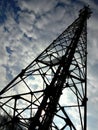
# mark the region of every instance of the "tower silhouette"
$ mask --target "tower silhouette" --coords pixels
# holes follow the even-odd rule
[[[89,7],[85,6],[79,13],[79,17],[60,35],[31,63],[24,69],[5,87],[1,90],[0,95],[0,108],[1,114],[5,113],[8,119],[0,124],[0,129],[10,125],[12,130],[21,130],[24,126],[24,129],[31,130],[86,130],[87,128],[87,19],[90,17],[91,11]],[[17,124],[17,129],[16,127]]]

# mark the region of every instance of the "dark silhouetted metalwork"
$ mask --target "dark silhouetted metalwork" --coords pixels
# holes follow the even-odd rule
[[[10,119],[0,124],[1,129],[8,124],[12,125],[12,130],[16,130],[15,126],[17,125],[18,130],[21,130],[24,126],[24,129],[31,130],[86,130],[87,124],[87,18],[89,18],[91,13],[89,7],[85,7],[80,10],[79,16],[61,35],[57,37],[57,39],[52,42],[49,47],[45,49],[42,53],[17,76],[3,89],[1,90],[0,95],[0,108],[1,114],[5,113]]]

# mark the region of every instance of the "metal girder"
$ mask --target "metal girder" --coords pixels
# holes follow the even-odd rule
[[[29,130],[80,130],[86,130],[87,126],[87,69],[87,18],[89,18],[91,13],[89,7],[84,7],[80,12],[79,17],[55,40],[30,64],[17,76],[5,87],[0,92],[0,110],[2,115],[4,114],[9,118],[4,122],[0,122],[0,128],[4,128],[9,125],[11,130],[20,130],[24,129]]]

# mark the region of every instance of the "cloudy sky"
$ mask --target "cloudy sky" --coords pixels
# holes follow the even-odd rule
[[[96,0],[0,0],[0,90],[11,80],[24,68],[38,56],[38,54],[44,50],[62,31],[76,19],[78,15],[78,11],[85,5],[89,4],[91,9],[93,13],[91,17],[88,21],[88,100],[88,130],[98,130],[98,124],[97,126],[98,118],[98,83],[97,85],[98,77],[98,27],[97,23],[98,19],[98,1]]]

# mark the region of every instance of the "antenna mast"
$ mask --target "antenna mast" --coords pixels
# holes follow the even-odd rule
[[[79,13],[79,17],[55,40],[30,64],[8,84],[5,88],[1,90],[0,95],[0,110],[5,113],[10,119],[6,122],[0,124],[0,128],[2,128],[10,123],[12,130],[16,130],[15,125],[17,124],[19,130],[23,127],[28,130],[80,130],[87,130],[87,19],[90,17],[91,11],[89,7],[85,6]],[[9,113],[11,110],[12,116]]]

